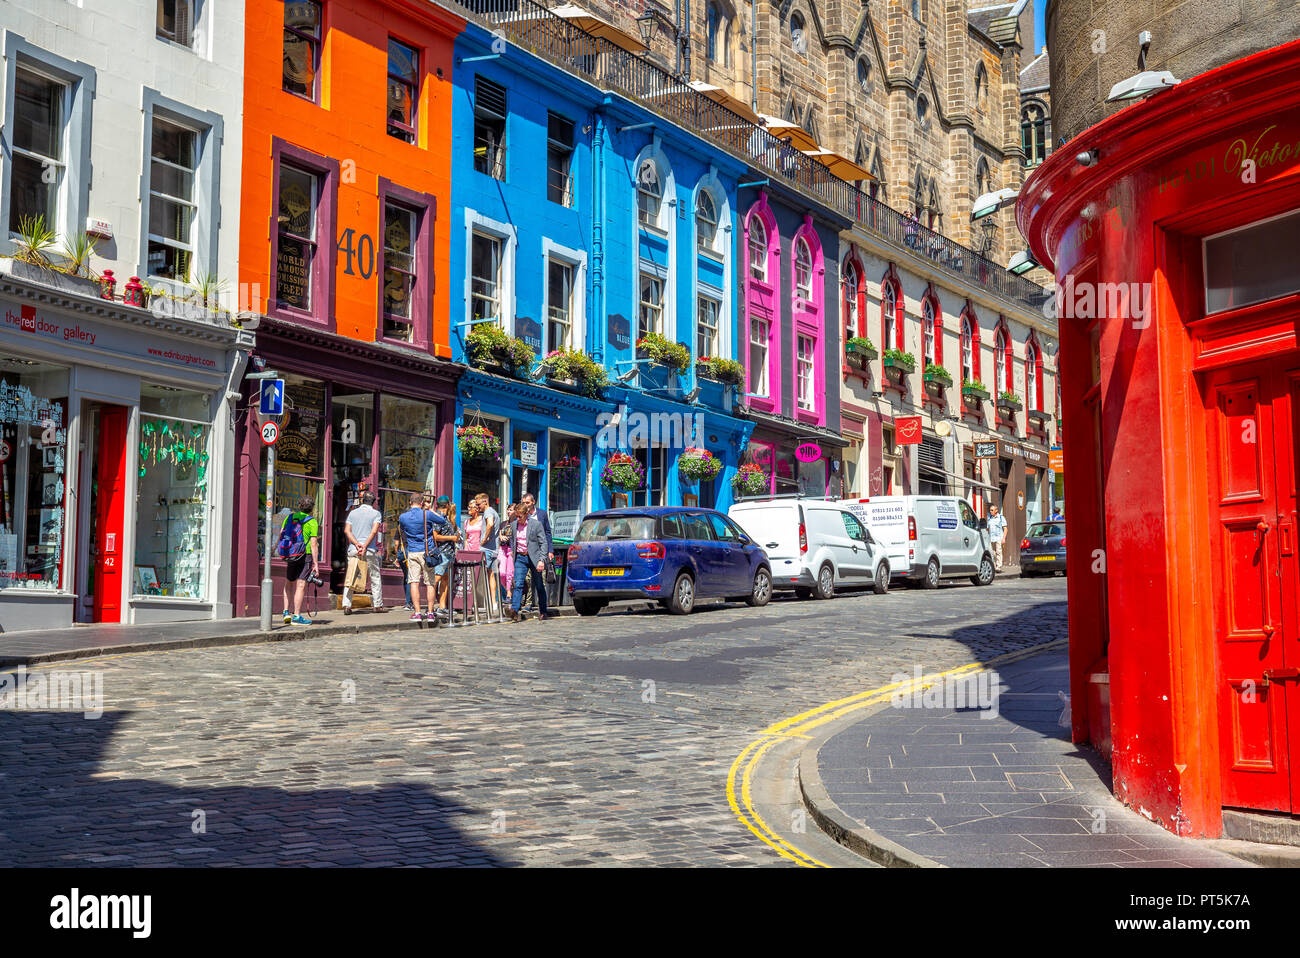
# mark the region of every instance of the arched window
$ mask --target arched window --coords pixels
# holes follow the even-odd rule
[[[942,215],[940,209],[939,200],[936,188],[932,181],[929,189],[928,200],[926,207],[928,212],[928,219],[927,224],[930,229],[937,232],[941,231],[942,227],[941,221]]]
[[[853,259],[847,259],[843,271],[843,310],[845,329],[845,340],[861,335],[860,324],[859,302],[860,288],[860,275]]]
[[[860,88],[864,93],[870,92],[870,63],[864,56],[857,59],[856,67],[857,81]]]
[[[748,220],[748,248],[750,276],[755,279],[766,282],[768,277],[768,241],[766,228],[762,218],[755,213],[751,213]]]
[[[647,158],[642,161],[638,173],[637,186],[638,218],[641,224],[658,228],[663,195],[663,188],[658,164],[651,158]]]
[[[721,12],[716,2],[709,2],[706,11],[706,55],[711,62],[720,62],[718,49],[719,31],[721,20]]]
[[[1025,157],[1025,166],[1033,166],[1046,159],[1048,144],[1047,117],[1045,109],[1039,104],[1031,103],[1022,108],[1021,121],[1022,147]]]
[[[975,101],[977,108],[981,111],[986,110],[988,80],[986,68],[983,63],[977,65],[974,78],[975,96]]]
[[[974,382],[976,376],[974,366],[975,347],[973,325],[968,315],[962,315],[960,342],[961,364],[961,377],[963,386],[966,382]]]
[[[1032,338],[1026,343],[1025,360],[1025,402],[1028,409],[1037,410],[1041,408],[1042,400],[1041,391],[1042,387],[1040,354],[1036,343]]]
[[[897,338],[897,294],[894,284],[886,279],[882,289],[882,357],[885,350],[896,348],[900,345]]]
[[[918,123],[924,128],[928,118],[928,100],[924,95],[918,97],[916,105],[916,111]]]
[[[985,158],[981,157],[977,165],[976,178],[976,192],[977,198],[991,192],[991,185],[988,162]]]
[[[797,11],[790,16],[790,32],[792,47],[796,53],[805,53],[807,48],[807,37],[804,17]]]
[[[712,251],[715,247],[718,228],[718,215],[716,203],[708,189],[701,189],[697,195],[696,213],[697,244],[701,250]]]
[[[935,356],[935,344],[934,329],[935,313],[932,300],[927,297],[922,304],[922,341],[923,367],[936,363]]]
[[[873,159],[870,169],[874,178],[870,183],[869,190],[870,197],[882,203],[887,203],[887,196],[882,167],[878,153]]]
[[[994,395],[999,397],[1002,393],[1013,389],[1010,373],[1011,369],[1011,351],[1009,339],[1005,327],[999,326],[995,337],[994,360],[995,364],[994,377]]]
[[[796,296],[804,300],[812,300],[812,280],[813,260],[811,251],[806,240],[801,237],[795,242],[795,280]]]

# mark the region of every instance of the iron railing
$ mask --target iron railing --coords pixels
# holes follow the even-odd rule
[[[982,255],[931,230],[829,172],[823,164],[707,96],[644,57],[583,30],[532,0],[443,0],[469,14],[497,36],[588,80],[601,89],[620,93],[820,202],[824,206],[853,220],[862,230],[895,246],[922,255],[986,291],[1038,312],[1049,291],[1020,276],[1015,276]]]

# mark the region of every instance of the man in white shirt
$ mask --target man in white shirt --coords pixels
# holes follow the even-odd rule
[[[993,550],[996,570],[1001,570],[1003,565],[1003,549],[1007,534],[1007,522],[997,506],[990,506],[990,516],[988,523],[988,529]]]
[[[343,595],[343,607],[345,615],[352,615],[352,591],[348,586],[352,579],[356,564],[363,556],[366,563],[373,611],[386,613],[382,598],[382,558],[384,526],[380,512],[373,507],[373,493],[363,489],[358,495],[356,504],[347,517],[344,530],[347,541],[348,568]]]

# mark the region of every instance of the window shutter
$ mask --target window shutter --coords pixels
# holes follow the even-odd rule
[[[506,88],[497,83],[481,76],[475,76],[475,103],[476,109],[491,113],[503,119],[507,116]]]

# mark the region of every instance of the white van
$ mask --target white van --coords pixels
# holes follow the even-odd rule
[[[969,504],[961,498],[948,496],[883,496],[844,501],[843,505],[860,518],[887,553],[894,575],[927,588],[937,588],[941,579],[968,576],[975,585],[991,585],[995,575],[991,546],[985,520],[977,518]]]
[[[794,591],[801,597],[830,598],[839,585],[870,585],[878,595],[888,591],[891,575],[891,565],[885,551],[859,519],[839,502],[791,496],[738,502],[730,507],[727,514],[768,554],[774,591]]]

